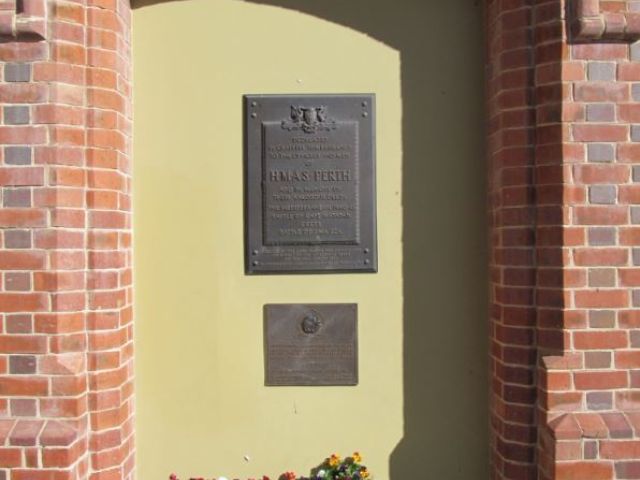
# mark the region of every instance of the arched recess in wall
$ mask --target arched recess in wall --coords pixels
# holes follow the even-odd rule
[[[135,201],[137,353],[137,447],[139,477],[160,478],[171,470],[188,475],[253,476],[293,468],[301,472],[333,451],[361,450],[381,478],[401,479],[420,472],[453,480],[488,477],[487,412],[486,267],[481,10],[464,0],[448,2],[404,2],[402,8],[389,1],[311,2],[304,6],[294,1],[244,2],[227,1],[139,2],[134,5]],[[334,93],[374,91],[378,98],[378,205],[380,272],[375,275],[244,277],[242,266],[242,178],[241,93]],[[360,310],[360,384],[357,388],[271,389],[262,386],[262,304],[281,302],[358,302]]]

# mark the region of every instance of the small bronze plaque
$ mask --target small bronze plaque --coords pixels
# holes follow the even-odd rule
[[[322,271],[375,272],[377,267],[375,188],[375,97],[370,94],[356,95],[245,95],[246,219],[246,272],[251,273],[288,273]]]
[[[357,304],[272,304],[264,306],[265,378],[265,385],[270,386],[321,386],[358,385],[357,319]]]

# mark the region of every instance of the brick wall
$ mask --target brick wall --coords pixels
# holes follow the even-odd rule
[[[639,121],[637,83],[640,79],[640,50],[629,42],[637,38],[638,32],[632,21],[637,15],[639,2],[600,1],[598,16],[606,28],[597,34],[575,29],[576,19],[585,13],[578,8],[573,14],[574,30],[563,53],[563,141],[571,153],[563,157],[564,209],[566,234],[562,252],[564,270],[572,274],[564,283],[563,356],[543,358],[540,380],[541,396],[550,403],[542,404],[540,442],[543,478],[564,478],[623,479],[640,478],[640,420],[637,413],[640,402],[640,384],[637,380],[640,366],[639,318],[635,291],[640,286],[638,272],[639,220],[636,210],[639,177],[633,164],[640,162],[635,123]],[[626,24],[634,28],[611,27]]]
[[[632,43],[640,34],[640,1],[486,0],[489,210],[491,227],[491,433],[493,473],[495,479],[640,479],[640,169],[640,90],[640,46]],[[92,0],[88,3],[33,0],[10,0],[0,3],[0,105],[0,183],[1,191],[0,310],[2,314],[0,345],[0,480],[82,479],[119,480],[133,477],[132,327],[130,181],[131,90],[130,9],[125,0]]]
[[[640,171],[632,164],[640,162],[640,105],[640,49],[630,43],[638,38],[640,1],[535,1],[488,1],[488,112],[490,120],[489,157],[491,230],[493,245],[491,291],[492,388],[492,431],[494,479],[640,479],[640,314],[640,209]]]
[[[532,102],[534,79],[533,6],[525,0],[507,2],[495,0],[487,2],[487,73],[489,224],[491,229],[490,284],[490,348],[491,390],[490,413],[494,479],[534,479],[536,471],[535,384],[534,378],[536,357],[535,261],[534,149],[535,117]]]
[[[0,5],[0,60],[2,64],[0,71],[0,183],[1,191],[0,310],[2,314],[0,352],[0,480],[125,479],[133,476],[133,444],[130,195],[130,135],[131,127],[129,25],[129,4],[120,0],[96,0],[81,2],[26,0],[19,2],[11,0]]]

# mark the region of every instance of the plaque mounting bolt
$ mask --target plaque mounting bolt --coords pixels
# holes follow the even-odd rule
[[[367,113],[366,111],[362,113],[362,116],[366,118],[367,116],[368,118],[368,111]]]
[[[252,107],[256,107],[258,105],[256,101],[253,101],[251,104]]]
[[[369,259],[365,259],[364,262],[365,265],[369,265],[370,264],[370,260]]]
[[[255,257],[256,256],[259,254],[259,251],[257,250],[253,250],[252,253]]]
[[[256,260],[255,259],[252,263],[253,266],[258,266],[259,264],[260,263]]]
[[[370,252],[369,248],[365,248],[364,250],[364,254],[368,254]]]
[[[251,112],[251,118],[255,118],[253,119],[257,118],[257,113],[253,112],[252,114]]]
[[[362,103],[362,107],[366,108],[368,105],[367,101],[363,101]]]

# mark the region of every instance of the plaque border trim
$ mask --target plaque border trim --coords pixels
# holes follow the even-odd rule
[[[307,274],[378,273],[376,169],[376,97],[374,93],[344,93],[340,94],[251,94],[243,95],[244,149],[243,174],[244,184],[244,245],[245,273],[249,275]],[[345,118],[346,121],[358,120],[357,146],[359,155],[356,166],[359,180],[357,196],[359,244],[338,242],[327,242],[315,244],[304,243],[281,245],[265,245],[262,219],[264,204],[262,180],[264,166],[263,137],[263,121],[277,121],[277,118],[263,118],[263,109],[274,108],[273,104],[307,103],[312,102],[341,105],[345,101],[359,102],[363,107],[362,111],[353,112],[358,117]],[[261,265],[260,258],[264,255],[291,252],[301,248],[333,248],[349,249],[350,256],[360,255],[345,266],[319,265],[289,262]],[[362,205],[369,205],[371,209],[365,209]]]
[[[354,387],[358,386],[360,382],[359,365],[359,307],[358,303],[272,303],[263,305],[263,339],[264,387]],[[354,349],[354,360],[353,364],[354,372],[354,381],[346,383],[325,382],[317,383],[300,382],[296,383],[289,382],[269,383],[269,370],[268,349],[269,345],[267,332],[268,314],[268,310],[273,307],[290,308],[302,307],[309,309],[316,309],[349,308],[353,308],[354,333],[353,339]]]

